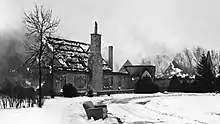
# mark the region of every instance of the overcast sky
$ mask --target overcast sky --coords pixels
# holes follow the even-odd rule
[[[220,49],[220,0],[107,0],[31,0],[0,0],[0,29],[1,31],[20,28],[21,22],[22,12],[32,9],[34,7],[34,3],[44,4],[45,6],[53,9],[53,15],[61,18],[60,26],[57,35],[67,39],[76,40],[87,42],[90,42],[90,35],[93,31],[94,25],[94,21],[98,21],[99,33],[102,34],[102,43],[103,55],[106,54],[105,50],[107,50],[105,46],[112,45],[114,46],[114,61],[120,65],[128,59],[134,63],[138,63],[142,57],[152,56],[156,54],[171,54],[179,51],[185,47],[191,47],[197,45],[204,46],[205,48]]]

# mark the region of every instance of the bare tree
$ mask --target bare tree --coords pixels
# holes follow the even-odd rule
[[[193,60],[192,57],[193,59],[193,55],[191,51],[187,48],[186,47],[183,51],[184,54],[187,62],[186,64],[187,64],[188,69],[187,73],[190,73],[188,74],[193,75],[195,72],[195,68],[193,68],[197,65],[196,64]]]
[[[188,64],[188,61],[185,56],[183,52],[181,51],[179,54],[178,52],[174,58],[174,61],[178,64],[181,69],[181,71],[182,69],[184,73],[185,73],[189,72],[188,67],[189,69],[187,62]]]
[[[115,67],[113,71],[115,70],[119,71],[120,67],[118,62],[115,62],[114,64],[115,66],[113,67]]]
[[[154,58],[153,62],[156,67],[156,76],[160,77],[161,75],[162,77],[166,69],[169,65],[169,63],[171,60],[169,56],[165,55],[156,55],[155,60]]]
[[[177,53],[175,57],[174,56],[174,61],[177,62],[177,63],[183,71],[185,73],[192,75],[194,75],[195,71],[196,62],[195,61],[194,56],[191,51],[190,49],[186,48],[181,51],[182,52]]]
[[[220,55],[219,51],[213,50],[211,50],[211,54],[210,52],[211,56],[212,62],[212,68],[214,72],[214,74],[220,73],[219,72],[220,59]]]
[[[25,26],[26,30],[26,35],[28,38],[28,39],[25,45],[27,49],[26,51],[30,53],[35,53],[38,51],[41,46],[42,48],[44,43],[45,44],[43,41],[46,35],[47,36],[51,36],[57,31],[60,20],[57,18],[53,19],[52,16],[52,9],[45,9],[43,5],[39,5],[35,4],[35,8],[31,11],[27,12],[24,12],[23,22]]]
[[[206,54],[208,50],[200,46],[196,46],[191,49],[186,48],[181,51],[182,52],[177,53],[175,57],[174,56],[174,60],[178,63],[185,73],[187,73],[191,75],[194,75],[196,71],[196,69],[195,69],[198,63],[201,59],[203,54]],[[219,71],[220,55],[219,51],[214,50],[210,50],[210,54],[212,62],[212,68],[215,72],[216,73],[220,72]]]
[[[37,63],[38,61],[39,71],[39,107],[41,107],[41,96],[42,98],[41,91],[41,82],[42,84],[41,73],[42,55],[44,55],[44,51],[46,47],[46,43],[47,44],[44,38],[47,36],[50,36],[54,34],[57,30],[60,20],[57,18],[53,19],[52,16],[52,9],[45,9],[43,5],[39,5],[35,4],[35,6],[33,10],[28,12],[24,12],[23,22],[25,26],[26,30],[26,36],[28,37],[28,41],[26,43],[26,48],[27,52],[32,54],[31,57],[34,58],[34,62],[33,60],[34,63],[36,59]]]
[[[200,46],[197,46],[193,48],[192,51],[194,57],[194,61],[196,62],[196,65],[200,60],[203,54],[204,54],[208,51],[206,49]]]
[[[171,61],[170,57],[166,55],[157,55],[153,58],[149,58],[151,57],[146,58],[142,58],[141,60],[141,64],[145,64],[150,65],[152,64],[156,66],[156,71],[155,76],[157,77],[159,77],[163,76],[164,71],[165,71],[168,66],[170,61]]]

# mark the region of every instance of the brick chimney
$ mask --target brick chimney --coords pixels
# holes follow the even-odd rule
[[[92,89],[95,91],[102,90],[103,74],[102,60],[101,51],[101,34],[96,33],[98,32],[98,26],[96,21],[95,23],[95,28],[94,33],[91,34],[91,45],[90,49],[91,53],[90,55],[91,61],[91,74],[92,72],[91,83]]]
[[[113,72],[113,46],[109,46],[108,49],[108,63],[112,70]]]

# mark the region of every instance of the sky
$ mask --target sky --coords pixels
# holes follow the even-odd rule
[[[153,56],[157,54],[166,54],[171,56],[186,47],[192,47],[197,45],[202,46],[208,49],[214,49],[218,50],[220,45],[220,0],[107,0],[38,0],[0,0],[0,33],[20,29],[22,26],[22,20],[23,12],[33,9],[34,3],[41,4],[52,9],[54,17],[59,17],[61,20],[58,31],[56,35],[66,39],[75,40],[90,43],[90,35],[93,31],[94,27],[94,22],[98,21],[99,32],[102,36],[102,50],[104,58],[107,58],[107,46],[112,45],[114,46],[114,65],[121,66],[128,58],[134,65],[140,62],[141,58],[145,58]]]

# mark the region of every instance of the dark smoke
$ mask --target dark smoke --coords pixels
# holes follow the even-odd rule
[[[11,81],[16,81],[23,78],[23,76],[22,72],[18,72],[17,69],[24,63],[25,57],[24,41],[25,39],[24,34],[22,31],[18,30],[14,31],[1,32],[0,39],[0,85],[3,83],[6,78],[10,80]]]

